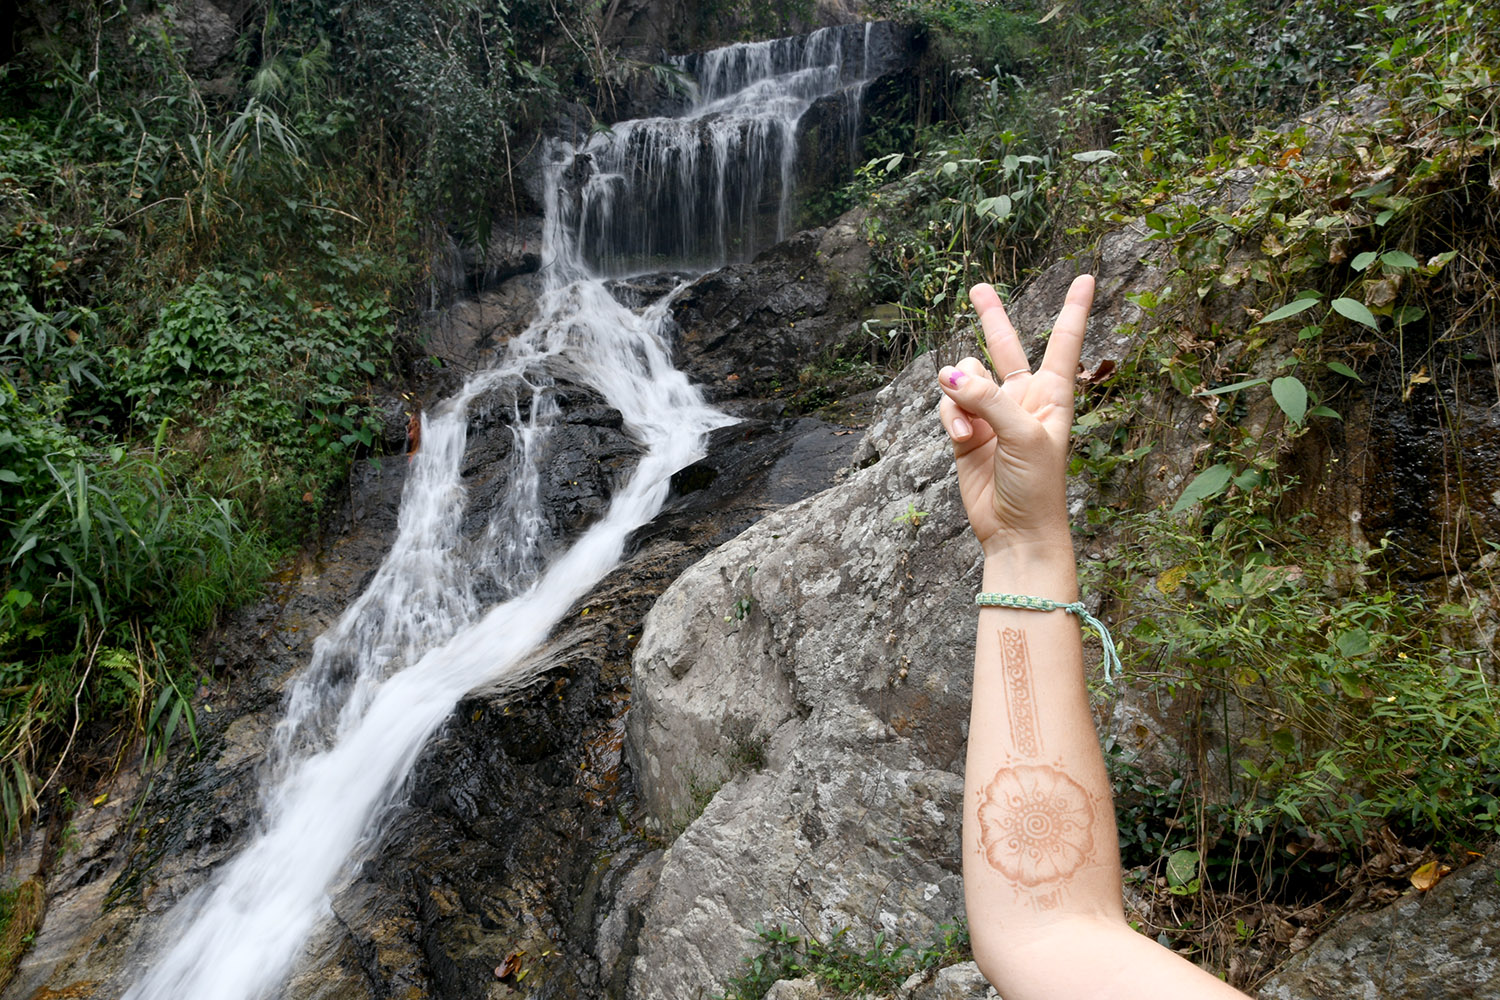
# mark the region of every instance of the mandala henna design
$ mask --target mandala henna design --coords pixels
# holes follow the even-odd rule
[[[1095,814],[1089,793],[1063,773],[1049,766],[1018,765],[1000,769],[981,793],[978,811],[981,851],[990,866],[1013,881],[1029,887],[1070,877],[1091,857],[1094,846],[1092,832]]]
[[[1040,754],[1041,747],[1028,650],[1024,631],[1005,627],[1000,633],[1000,644],[1011,733],[1017,754],[1034,758]]]

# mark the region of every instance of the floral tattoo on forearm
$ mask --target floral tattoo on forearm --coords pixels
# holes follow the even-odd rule
[[[1001,768],[980,792],[978,810],[980,850],[989,866],[1013,882],[1030,888],[1068,878],[1089,860],[1093,852],[1094,801],[1088,792],[1059,768],[1037,763],[1014,763]],[[1042,749],[1031,666],[1024,631],[1005,627],[999,635],[1009,723],[1015,750],[1020,759],[1036,760]]]

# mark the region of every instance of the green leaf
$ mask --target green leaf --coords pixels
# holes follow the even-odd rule
[[[1185,489],[1172,508],[1171,513],[1181,513],[1201,501],[1215,496],[1224,490],[1229,483],[1232,473],[1227,465],[1220,463],[1205,470],[1193,479]]]
[[[1338,361],[1330,361],[1326,363],[1326,367],[1333,372],[1358,381],[1363,381],[1359,374],[1346,364]]]
[[[1300,425],[1305,418],[1308,404],[1308,395],[1306,387],[1298,378],[1286,376],[1274,380],[1271,384],[1272,395],[1279,407],[1292,423]]]
[[[957,173],[958,167],[957,162],[949,161],[942,164],[941,169],[942,174],[946,176],[951,176]]]
[[[1375,225],[1383,227],[1395,214],[1394,210],[1387,209],[1380,212],[1375,219]]]
[[[1167,229],[1165,219],[1161,214],[1152,212],[1146,215],[1144,221],[1148,228],[1159,232],[1163,232]]]
[[[1420,306],[1410,305],[1405,305],[1396,309],[1391,316],[1398,327],[1419,320],[1427,314]]]
[[[982,214],[992,215],[997,221],[1004,221],[1011,215],[1013,206],[1012,199],[1007,195],[1001,195],[980,200],[976,205],[976,209]]]
[[[1363,303],[1355,299],[1342,297],[1332,301],[1331,305],[1334,311],[1347,318],[1373,329],[1378,329],[1378,324],[1375,317]]]
[[[1337,420],[1342,420],[1342,416],[1338,412],[1327,406],[1323,405],[1312,407],[1309,411],[1309,415],[1324,417]]]
[[[1375,184],[1355,192],[1350,195],[1351,198],[1368,198],[1377,196],[1388,193],[1393,186],[1393,179],[1387,178]]]
[[[1268,379],[1261,377],[1257,377],[1228,385],[1199,391],[1193,394],[1197,396],[1216,396],[1267,383]]]
[[[1356,628],[1339,633],[1335,639],[1335,644],[1342,655],[1350,658],[1362,655],[1370,651],[1371,647],[1371,641],[1369,633],[1365,629]]]
[[[1278,753],[1284,756],[1290,756],[1296,752],[1296,742],[1295,737],[1289,729],[1279,728],[1271,734],[1270,741],[1272,748]]]
[[[1258,323],[1263,324],[1278,321],[1298,314],[1316,305],[1318,300],[1316,296],[1297,298],[1280,307],[1262,318]]]
[[[1119,154],[1111,149],[1097,149],[1072,154],[1072,159],[1081,163],[1092,164],[1117,158]]]
[[[1366,270],[1379,257],[1378,253],[1371,251],[1367,251],[1359,254],[1354,259],[1350,265],[1355,269],[1361,271]]]
[[[1398,269],[1413,269],[1420,266],[1419,262],[1412,256],[1402,251],[1390,251],[1381,255],[1380,259],[1383,265]]]
[[[1361,681],[1358,675],[1348,671],[1337,671],[1335,676],[1345,695],[1351,699],[1360,700],[1367,696]]]
[[[1197,876],[1200,860],[1199,852],[1185,849],[1175,851],[1168,856],[1165,871],[1167,882],[1170,887],[1184,887]]]

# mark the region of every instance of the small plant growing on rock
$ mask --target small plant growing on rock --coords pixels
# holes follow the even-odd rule
[[[741,622],[751,613],[755,604],[755,598],[749,592],[750,579],[747,578],[744,591],[741,595],[731,606],[729,611],[724,617],[724,622]],[[757,568],[752,565],[749,569],[749,577],[752,578]]]
[[[930,514],[930,512],[918,510],[913,502],[908,501],[904,512],[898,514],[893,518],[893,522],[902,523],[908,526],[915,532]]]

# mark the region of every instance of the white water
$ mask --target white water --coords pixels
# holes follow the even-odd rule
[[[677,185],[681,229],[711,219],[721,262],[733,240],[727,164],[775,157],[781,173],[778,214],[784,226],[795,123],[820,88],[838,86],[841,38],[819,33],[807,40],[801,62],[787,67],[794,44],[786,40],[706,54],[707,82],[687,121],[715,121],[714,155],[720,183],[707,208],[687,205],[704,193],[691,175],[656,176],[666,148],[684,150],[682,120],[660,119],[616,125],[612,139],[597,137],[585,149],[597,172],[610,151],[632,145],[656,151],[619,174],[594,173],[576,201],[561,190],[575,151],[554,145],[548,166],[543,293],[537,319],[498,363],[427,414],[402,500],[397,540],[367,589],[317,642],[311,663],[293,683],[269,753],[258,830],[244,850],[170,913],[152,935],[163,947],[125,1000],[258,1000],[276,993],[317,925],[330,914],[329,898],[379,837],[379,819],[394,803],[423,745],[466,693],[482,685],[503,690],[525,685],[538,667],[533,655],[563,614],[620,561],[629,535],[659,513],[673,473],[703,456],[708,432],[732,421],[712,408],[672,365],[662,334],[671,294],[638,313],[622,306],[592,272],[579,245],[615,222],[614,200],[640,205],[642,192]],[[621,412],[625,429],[641,446],[639,464],[613,496],[606,514],[543,567],[539,454],[558,413],[550,389],[557,376],[594,388]],[[515,446],[507,497],[481,539],[465,540],[460,533],[466,493],[461,475],[470,402],[498,388],[513,396]],[[694,233],[683,231],[683,242],[657,252],[693,256],[703,250]],[[486,613],[476,595],[478,581],[509,596]]]

